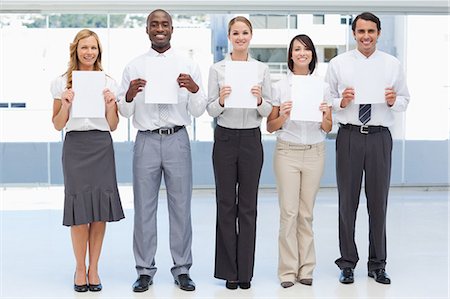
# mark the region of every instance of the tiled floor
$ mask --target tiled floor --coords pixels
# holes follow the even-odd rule
[[[171,261],[168,242],[167,209],[164,193],[161,193],[159,215],[159,245],[156,259],[158,271],[154,279],[154,284],[149,291],[139,294],[132,292],[131,286],[136,278],[132,248],[133,213],[132,208],[132,191],[130,186],[121,186],[120,190],[127,218],[117,223],[108,224],[101,260],[100,272],[104,290],[97,294],[92,293],[78,294],[72,290],[74,266],[69,230],[61,225],[63,187],[4,188],[0,190],[1,231],[1,247],[0,298],[236,298],[449,298],[449,214],[448,189],[402,188],[392,188],[388,212],[388,260],[387,271],[393,280],[391,285],[382,285],[367,277],[366,269],[367,251],[367,215],[365,201],[362,197],[357,223],[357,242],[361,261],[355,271],[355,284],[343,285],[338,282],[339,269],[333,264],[338,255],[337,226],[337,195],[335,189],[321,189],[316,203],[314,224],[317,262],[313,286],[309,287],[298,284],[288,289],[281,289],[276,275],[277,259],[278,205],[275,189],[261,190],[258,209],[258,226],[255,271],[251,289],[232,291],[225,289],[223,281],[213,279],[215,212],[214,190],[195,190],[192,207],[194,236],[193,243],[194,264],[191,270],[191,275],[197,285],[197,291],[188,293],[181,291],[174,285],[170,272]]]

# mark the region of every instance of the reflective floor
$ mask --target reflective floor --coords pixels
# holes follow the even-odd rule
[[[173,282],[170,272],[172,261],[169,253],[166,199],[162,191],[158,214],[158,249],[156,260],[158,271],[154,279],[154,283],[147,292],[139,294],[132,292],[131,287],[136,278],[132,248],[133,212],[132,208],[132,190],[130,186],[121,186],[120,190],[127,219],[108,225],[100,263],[100,274],[104,289],[99,293],[76,293],[72,290],[74,266],[69,230],[61,225],[62,219],[63,187],[4,188],[0,190],[1,230],[1,247],[0,298],[237,298],[449,298],[449,206],[447,189],[405,188],[392,188],[388,211],[388,263],[386,269],[392,280],[392,285],[380,285],[367,276],[366,268],[367,254],[367,214],[365,201],[362,197],[358,215],[356,237],[359,250],[360,262],[355,270],[355,284],[345,285],[338,282],[339,270],[333,263],[338,256],[337,223],[337,194],[334,188],[321,189],[316,203],[314,224],[317,264],[312,287],[297,284],[287,290],[280,287],[277,277],[277,251],[278,207],[276,191],[272,189],[261,190],[258,209],[258,223],[255,270],[251,289],[230,291],[224,287],[224,282],[213,278],[215,226],[215,207],[214,190],[195,190],[192,207],[194,237],[193,242],[194,263],[190,273],[197,286],[197,290],[189,293],[179,290]]]

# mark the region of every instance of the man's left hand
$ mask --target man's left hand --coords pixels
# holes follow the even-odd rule
[[[395,90],[391,87],[385,89],[385,99],[388,106],[392,107],[394,105],[396,98],[396,94]]]
[[[189,74],[180,73],[179,78],[178,76],[177,81],[178,83],[180,88],[185,88],[192,93],[196,93],[199,89],[199,87],[194,81]]]

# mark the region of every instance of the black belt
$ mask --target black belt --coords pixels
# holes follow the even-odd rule
[[[377,133],[385,131],[389,131],[388,127],[380,126],[368,126],[364,125],[360,126],[351,124],[340,124],[340,126],[341,128],[353,131],[357,131],[363,134],[368,134]]]
[[[183,126],[174,126],[176,127],[168,128],[159,128],[154,130],[150,130],[150,132],[155,133],[157,133],[161,135],[169,135],[173,134],[177,132],[183,128],[185,127]]]

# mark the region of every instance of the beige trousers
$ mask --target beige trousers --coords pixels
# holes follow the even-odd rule
[[[304,145],[291,143],[278,139],[274,153],[274,168],[277,184],[280,212],[279,247],[279,257],[278,274],[280,281],[293,281],[303,279],[312,278],[314,268],[316,263],[315,256],[314,239],[312,226],[314,205],[324,168],[325,154],[325,142],[311,145]]]

